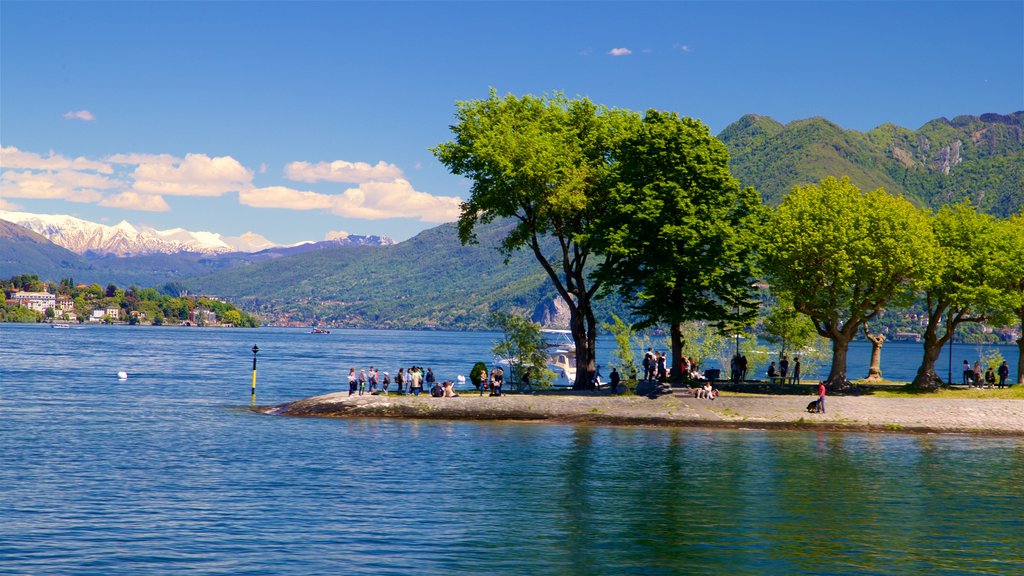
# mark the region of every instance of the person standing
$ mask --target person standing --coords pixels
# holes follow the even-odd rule
[[[779,375],[782,379],[782,383],[784,384],[788,375],[789,363],[788,359],[785,354],[782,354],[779,364]]]
[[[976,361],[973,366],[973,376],[974,382],[979,388],[983,387],[982,372],[980,361]]]
[[[493,371],[491,377],[492,385],[492,389],[490,396],[502,396],[503,373],[503,369],[499,367]]]
[[[801,373],[801,363],[799,357],[794,357],[794,362],[791,382],[796,385],[800,385]]]
[[[390,377],[389,372],[385,371],[383,377],[382,386],[382,390],[385,396],[387,395],[389,386],[391,382],[391,378]]]
[[[410,390],[414,396],[418,396],[422,390],[422,377],[418,370],[411,368],[410,371]]]
[[[748,364],[748,360],[744,354],[742,354],[739,360],[740,374],[741,380],[746,380],[747,378]]]
[[[348,376],[349,396],[353,395],[356,391],[357,387],[357,380],[354,367],[351,367]]]
[[[376,395],[379,381],[378,376],[378,370],[374,367],[371,366],[369,376],[369,392]]]
[[[652,379],[653,371],[652,367],[654,362],[654,355],[651,348],[648,348],[648,350],[645,354],[643,360],[644,376],[644,380],[648,380]]]
[[[617,373],[617,368],[613,367],[609,376],[610,389],[610,393],[613,395],[617,394],[617,391],[620,380],[620,376],[618,372]]]
[[[405,395],[404,384],[405,380],[404,367],[400,367],[395,380],[398,390],[397,390],[399,395]]]
[[[1006,384],[1006,380],[1008,379],[1009,373],[1007,362],[1004,360],[998,369],[999,382],[998,385],[1002,389]]]
[[[425,379],[427,388],[432,390],[435,384],[435,376],[432,371],[432,368],[428,367],[426,372]]]
[[[967,359],[965,359],[962,366],[963,372],[963,384],[968,385],[972,384],[973,372],[969,363]]]
[[[825,384],[822,380],[819,384],[817,405],[816,412],[819,413],[825,413],[824,398],[825,400],[826,390]]]
[[[657,367],[657,376],[658,380],[662,381],[667,380],[666,355],[660,351],[657,355],[657,359],[656,363]]]
[[[365,390],[367,377],[366,373],[364,369],[360,369],[360,372],[358,378],[359,395],[363,395]]]

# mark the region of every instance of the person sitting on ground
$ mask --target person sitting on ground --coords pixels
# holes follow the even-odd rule
[[[992,388],[995,386],[996,378],[991,366],[986,369],[984,377],[985,384],[987,388]]]
[[[445,394],[443,386],[439,383],[435,383],[433,387],[430,388],[430,395],[433,397],[443,397]]]
[[[714,390],[710,382],[706,381],[702,389],[703,391],[703,397],[709,399],[714,400],[715,396],[717,396],[717,391]]]
[[[444,397],[456,397],[460,396],[453,390],[454,382],[450,380],[443,381],[443,393]]]
[[[771,362],[767,372],[767,375],[770,381],[774,381],[778,374],[776,369],[775,362]]]

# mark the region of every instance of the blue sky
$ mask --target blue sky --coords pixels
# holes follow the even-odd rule
[[[671,110],[703,120],[715,134],[747,112],[768,115],[782,122],[819,115],[862,132],[889,121],[913,129],[936,117],[1024,110],[1024,2],[565,2],[133,2],[4,2],[0,2],[0,143],[3,147],[0,208],[75,216],[112,225],[124,219],[162,229],[176,227],[237,236],[250,230],[280,244],[322,239],[333,233],[387,234],[399,241],[457,216],[458,200],[467,196],[469,183],[446,172],[427,149],[448,139],[456,101],[487,97],[489,89],[518,94],[560,91],[613,107]]]

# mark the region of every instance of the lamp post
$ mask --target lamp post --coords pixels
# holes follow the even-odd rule
[[[253,354],[252,376],[251,391],[251,398],[253,403],[255,403],[256,376],[257,356],[256,356],[259,351],[258,345],[254,345],[251,350]]]

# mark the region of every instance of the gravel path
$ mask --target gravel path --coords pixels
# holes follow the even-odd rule
[[[434,398],[427,396],[348,396],[346,392],[313,397],[278,406],[260,408],[260,412],[276,415],[329,417],[381,417],[462,420],[505,420],[571,422],[618,425],[690,426],[712,427],[923,432],[941,432],[1024,435],[1024,401],[921,398],[889,398],[829,396],[826,400],[826,414],[815,414],[804,411],[813,396],[721,396],[714,401],[669,394],[655,399],[633,396],[611,396],[588,393],[571,393],[482,397],[469,393],[456,398]]]

